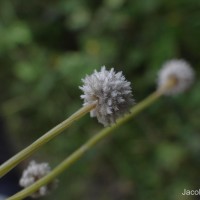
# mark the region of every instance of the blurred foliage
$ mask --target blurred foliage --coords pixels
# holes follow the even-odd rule
[[[59,188],[45,199],[98,200],[126,200],[134,199],[141,200],[175,200],[196,199],[192,196],[180,196],[184,188],[191,189],[200,188],[199,178],[200,174],[200,126],[199,121],[200,111],[199,107],[200,97],[199,91],[200,83],[198,79],[200,71],[200,36],[200,0],[137,0],[133,1],[123,0],[59,0],[32,1],[20,0],[0,0],[0,7],[0,94],[0,98],[2,114],[7,120],[7,125],[18,150],[27,145],[78,109],[82,103],[79,97],[81,93],[78,88],[81,84],[81,78],[104,65],[123,71],[128,80],[132,81],[134,96],[138,102],[154,90],[157,71],[165,60],[173,58],[185,58],[195,67],[197,79],[193,89],[185,94],[172,98],[166,97],[161,100],[121,128],[110,138],[100,144],[61,176]],[[47,160],[54,167],[63,159],[92,135],[102,128],[97,121],[86,116],[34,155],[32,159]]]

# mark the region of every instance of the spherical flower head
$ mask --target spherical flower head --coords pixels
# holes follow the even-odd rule
[[[122,116],[129,111],[130,107],[134,104],[134,99],[133,101],[132,94],[130,84],[125,78],[122,74],[122,72],[115,73],[113,67],[109,72],[104,65],[98,73],[95,69],[93,74],[89,76],[88,75],[82,80],[84,84],[80,89],[85,93],[81,97],[84,101],[84,105],[88,105],[96,103],[96,107],[90,113],[91,117],[97,117],[98,121],[105,126],[111,125],[111,124],[115,123],[116,119]]]
[[[158,74],[158,89],[159,89],[166,85],[167,83],[170,79],[174,79],[175,84],[171,87],[166,90],[165,90],[164,94],[167,95],[174,95],[182,92],[186,90],[190,87],[194,80],[194,72],[192,68],[189,63],[182,59],[175,59],[165,62]]]
[[[31,185],[35,182],[43,177],[48,174],[51,170],[51,169],[48,163],[36,163],[35,161],[31,161],[28,167],[24,170],[21,178],[19,182],[20,186],[25,187],[27,187]],[[40,187],[38,191],[37,191],[31,195],[32,198],[36,198],[47,195],[52,189],[56,187],[57,183],[57,180],[55,180],[47,185]]]

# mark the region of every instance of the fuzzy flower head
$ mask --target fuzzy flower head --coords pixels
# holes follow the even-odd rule
[[[41,164],[34,162],[36,161],[31,161],[28,167],[24,170],[21,178],[19,182],[20,186],[24,187],[24,188],[29,186],[46,175],[51,171],[50,167],[48,163],[39,163]],[[38,191],[37,191],[31,195],[32,198],[36,198],[47,195],[52,189],[56,187],[57,183],[57,180],[55,180],[47,185],[40,187]]]
[[[116,119],[122,116],[129,111],[130,107],[134,104],[134,99],[133,101],[132,94],[130,84],[125,78],[122,74],[122,72],[115,73],[113,67],[109,72],[104,65],[98,73],[95,69],[93,74],[89,76],[88,75],[82,80],[84,84],[80,89],[85,93],[81,97],[84,101],[84,105],[88,105],[97,102],[96,107],[90,113],[91,117],[97,117],[98,121],[105,126],[111,125],[111,124],[115,123]]]
[[[158,74],[158,88],[162,88],[171,78],[175,80],[175,85],[167,90],[165,91],[165,95],[174,95],[182,92],[186,90],[190,87],[194,80],[194,72],[189,63],[182,59],[175,59],[165,62]]]

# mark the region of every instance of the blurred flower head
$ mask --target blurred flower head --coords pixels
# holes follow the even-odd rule
[[[27,169],[24,170],[21,178],[19,182],[20,186],[25,187],[27,187],[31,185],[35,182],[43,177],[48,174],[51,170],[51,169],[48,163],[36,163],[35,161],[31,161],[28,166]],[[52,189],[56,187],[57,183],[57,180],[55,180],[47,185],[40,187],[39,190],[32,194],[31,197],[36,198],[47,195]]]
[[[90,112],[91,117],[97,117],[98,121],[105,126],[111,125],[111,124],[115,123],[116,119],[122,116],[129,111],[130,107],[135,103],[132,97],[132,93],[130,85],[130,82],[126,81],[125,77],[122,74],[122,72],[115,73],[113,67],[109,72],[104,65],[98,73],[95,69],[93,74],[89,76],[88,75],[82,80],[84,84],[80,89],[85,93],[81,97],[84,101],[84,105],[92,104],[97,102],[96,108]]]
[[[182,92],[186,90],[190,87],[194,80],[194,72],[192,68],[189,63],[182,59],[172,59],[174,60],[170,60],[164,63],[161,69],[158,74],[158,89],[159,89],[166,85],[169,80],[172,79],[174,80],[175,84],[171,87],[166,90],[165,90],[164,94],[169,95],[174,95]]]

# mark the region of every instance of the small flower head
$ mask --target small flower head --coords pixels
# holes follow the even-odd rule
[[[98,73],[95,69],[93,74],[82,79],[84,85],[80,88],[84,93],[81,97],[84,101],[84,105],[88,105],[97,102],[96,107],[90,113],[91,117],[97,117],[98,121],[105,126],[112,125],[110,124],[115,123],[116,119],[122,116],[129,111],[130,107],[134,104],[134,99],[133,101],[132,94],[130,84],[125,78],[122,74],[122,72],[115,73],[113,67],[109,72],[104,65]]]
[[[24,170],[21,178],[19,182],[20,186],[25,187],[27,187],[31,185],[38,180],[46,175],[51,171],[50,167],[48,163],[39,163],[41,164],[34,162],[36,161],[31,161],[28,167]],[[57,180],[54,181],[47,185],[40,187],[38,191],[37,191],[31,195],[32,198],[36,198],[47,195],[52,189],[56,187],[57,183]]]
[[[158,87],[159,89],[166,85],[165,84],[171,79],[174,79],[175,83],[172,88],[167,89],[164,93],[166,95],[174,95],[182,92],[186,90],[190,87],[194,80],[194,72],[189,63],[182,59],[172,59],[174,60],[167,61],[163,66],[159,72],[158,75]]]

